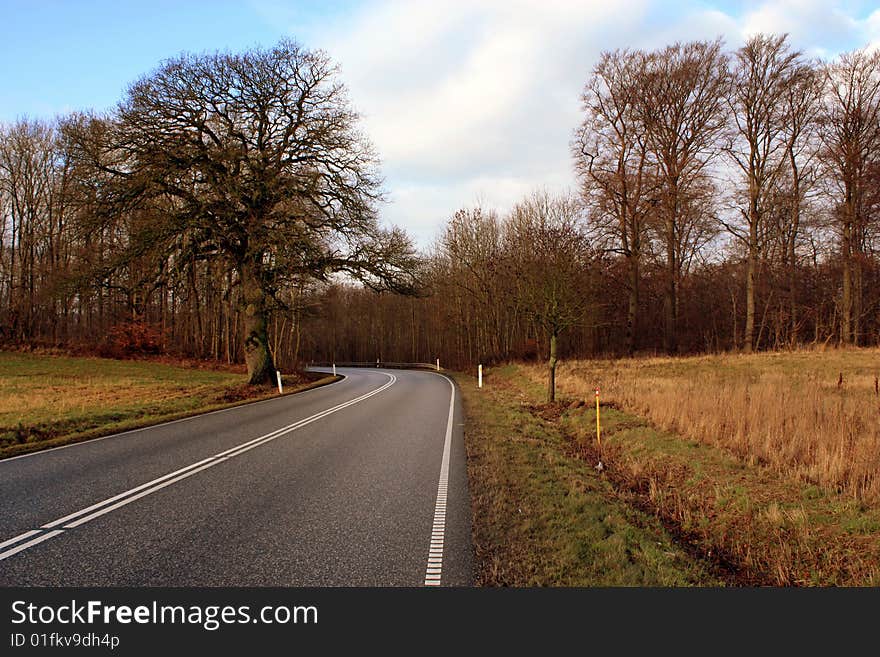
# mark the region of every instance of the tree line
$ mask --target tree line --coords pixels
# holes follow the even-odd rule
[[[105,115],[75,114],[51,122],[23,119],[0,129],[0,332],[7,343],[107,345],[162,350],[247,364],[253,382],[265,380],[278,361],[288,366],[311,361],[422,361],[460,367],[524,357],[559,357],[793,348],[808,344],[876,345],[880,321],[876,248],[880,209],[880,53],[857,49],[827,62],[810,59],[779,35],[757,35],[730,53],[720,40],[677,43],[651,51],[625,49],[603,52],[584,84],[581,125],[572,126],[571,154],[580,187],[567,193],[535,190],[507,212],[476,206],[456,211],[431,247],[417,254],[405,232],[382,228],[377,215],[383,196],[376,158],[329,57],[288,42],[242,54],[182,55],[135,82],[115,110]]]
[[[719,40],[678,43],[652,51],[626,49],[603,52],[585,84],[582,97],[583,120],[574,131],[571,148],[579,183],[576,227],[582,236],[577,272],[564,277],[577,299],[571,321],[566,323],[566,353],[576,356],[629,355],[639,352],[690,353],[709,351],[795,348],[807,344],[876,345],[880,316],[877,258],[880,191],[880,53],[857,49],[827,63],[807,58],[780,35],[756,35],[732,53]],[[453,367],[538,353],[553,360],[554,330],[538,310],[552,298],[553,276],[562,274],[556,252],[544,253],[542,240],[531,235],[518,242],[519,206],[505,216],[479,206],[455,213],[428,256],[428,296],[407,313],[392,299],[369,310],[384,316],[344,336],[347,353],[403,353],[415,335],[422,356],[443,355]],[[335,291],[320,302],[331,307],[340,294],[359,296],[358,290]],[[329,347],[319,339],[308,348],[326,359]],[[326,320],[319,312],[309,333],[323,334]],[[544,272],[544,277],[530,278],[532,267]],[[535,261],[521,266],[524,250]]]

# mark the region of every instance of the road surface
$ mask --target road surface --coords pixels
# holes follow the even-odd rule
[[[459,398],[450,379],[428,371],[341,369],[343,381],[304,392],[48,451],[0,461],[0,586],[464,586],[472,584],[470,516]]]

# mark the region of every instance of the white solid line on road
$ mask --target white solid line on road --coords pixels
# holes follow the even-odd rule
[[[452,390],[450,400],[448,419],[439,478],[430,545],[424,586],[437,586],[441,585],[442,569],[442,562],[444,543],[448,481],[454,412],[455,390],[453,382],[445,377]]]
[[[41,526],[41,529],[50,529],[59,525],[63,525],[68,521],[125,497],[149,487],[159,482],[213,460],[214,456],[163,476],[114,496],[55,520]]]
[[[94,519],[162,489],[206,469],[212,467],[221,461],[213,461],[193,470],[190,470],[179,476],[161,483],[153,487],[131,496],[127,497],[116,503],[102,508],[89,515],[80,518],[63,526],[63,529],[67,530],[75,528]]]
[[[384,391],[396,382],[396,376],[382,372],[390,379],[384,385],[363,395],[239,445],[109,498],[63,517],[42,525],[40,530],[31,530],[0,543],[0,548],[19,542],[41,531],[63,525],[65,529],[71,529],[119,508],[179,481],[294,431],[331,414],[365,400]],[[4,559],[63,532],[57,529],[0,554],[0,560]]]
[[[30,530],[12,538],[0,543],[0,549],[21,541],[34,535],[40,533],[41,530]]]
[[[48,540],[65,532],[62,530],[53,530],[40,536],[1,553],[0,554],[0,560],[3,560],[44,541]]]

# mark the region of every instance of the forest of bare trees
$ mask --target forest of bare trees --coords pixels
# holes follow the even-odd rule
[[[181,56],[134,83],[115,111],[105,115],[70,115],[51,120],[23,119],[0,127],[0,336],[6,345],[74,347],[117,355],[151,350],[247,364],[253,382],[261,381],[278,362],[289,368],[308,361],[440,361],[451,368],[539,356],[553,366],[558,357],[795,348],[807,344],[876,345],[880,336],[880,292],[877,255],[880,220],[880,53],[860,49],[822,63],[795,50],[785,36],[757,35],[731,53],[720,41],[677,43],[654,51],[618,50],[603,53],[583,85],[581,125],[572,127],[571,153],[580,188],[563,194],[537,189],[506,212],[476,205],[454,212],[430,249],[416,255],[403,231],[381,229],[377,214],[382,195],[377,162],[329,58],[289,42],[239,55]]]
[[[182,55],[132,84],[115,110],[106,116],[77,114],[50,124],[21,121],[4,129],[2,137],[3,204],[4,338],[17,343],[83,341],[126,350],[178,350],[200,356],[246,361],[250,383],[271,381],[285,335],[297,332],[296,314],[303,289],[340,272],[373,288],[412,293],[417,265],[409,240],[401,231],[381,229],[374,208],[381,195],[375,158],[328,57],[283,40],[275,48],[238,54]]]

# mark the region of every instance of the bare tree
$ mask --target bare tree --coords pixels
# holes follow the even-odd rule
[[[461,302],[470,306],[466,321],[460,327],[462,342],[459,356],[467,354],[469,359],[487,362],[499,359],[510,347],[510,322],[506,321],[508,314],[517,313],[509,293],[509,283],[504,275],[506,257],[503,252],[502,225],[497,213],[477,207],[457,210],[449,221],[439,243],[440,264],[446,269],[445,280],[456,289],[451,294],[464,296]]]
[[[631,356],[639,345],[639,304],[643,248],[647,235],[647,216],[656,201],[656,177],[655,168],[649,157],[644,131],[637,109],[644,81],[645,53],[619,50],[602,54],[582,95],[582,106],[586,116],[577,132],[573,147],[577,170],[583,182],[583,194],[592,211],[591,220],[601,233],[610,240],[612,250],[621,254],[626,261],[628,302],[626,326],[626,350]]]
[[[191,249],[199,257],[221,254],[230,261],[240,282],[245,356],[251,383],[264,383],[275,375],[267,329],[267,314],[282,301],[277,291],[304,278],[325,279],[331,272],[342,271],[374,287],[409,292],[415,287],[410,273],[414,255],[407,237],[398,230],[386,231],[379,228],[374,209],[381,197],[375,157],[358,124],[334,65],[324,53],[306,50],[285,39],[272,49],[256,49],[242,54],[182,55],[132,85],[114,117],[109,141],[93,161],[111,176],[117,188],[115,197],[144,204],[164,202],[167,220],[162,227],[151,226],[152,232],[179,235],[186,232]],[[107,152],[122,155],[116,161],[103,157]]]
[[[7,241],[8,258],[0,262],[6,270],[7,277],[4,283],[6,295],[6,331],[17,340],[31,341],[37,332],[37,324],[42,320],[39,308],[51,286],[53,258],[58,246],[58,234],[55,215],[56,155],[54,126],[44,122],[22,119],[0,134],[0,183],[6,203],[5,214],[8,218],[9,233]]]
[[[744,241],[747,251],[746,296],[746,317],[742,348],[748,353],[752,351],[755,341],[756,280],[760,259],[768,238],[767,205],[775,192],[775,186],[786,164],[786,98],[796,76],[804,65],[800,52],[790,50],[786,36],[757,35],[752,37],[735,53],[729,102],[734,130],[730,142],[725,149],[740,171],[745,183],[746,206],[739,208],[745,228],[744,234],[728,224],[728,229]]]
[[[842,270],[842,292],[840,302],[840,342],[844,344],[860,343],[862,321],[864,240],[868,215],[866,211],[866,185],[872,164],[876,162],[880,148],[880,53],[860,50],[844,54],[825,68],[825,87],[824,102],[820,115],[822,143],[821,156],[835,189],[836,200],[834,214],[840,242],[840,254]]]
[[[658,168],[661,189],[659,194],[662,226],[666,254],[666,275],[664,299],[664,346],[671,354],[678,349],[677,326],[681,264],[677,257],[676,246],[681,241],[679,233],[686,229],[683,225],[682,200],[690,181],[700,175],[719,149],[718,138],[726,125],[725,100],[729,86],[727,59],[720,40],[710,42],[678,43],[648,54],[645,64],[645,81],[637,111],[644,128],[647,147]]]
[[[565,331],[581,322],[591,302],[583,284],[588,273],[591,256],[589,245],[582,228],[579,204],[570,196],[551,197],[547,192],[537,192],[515,206],[509,218],[507,226],[508,251],[514,264],[517,295],[524,310],[546,331],[549,341],[548,382],[548,401],[555,401],[555,382],[558,357],[558,337]]]
[[[785,243],[784,262],[786,268],[789,311],[789,342],[794,347],[799,341],[799,318],[797,294],[797,277],[798,265],[797,246],[800,234],[802,209],[816,175],[814,163],[817,119],[822,88],[822,79],[814,63],[801,61],[796,68],[784,92],[783,105],[783,135],[788,170],[783,182],[788,186],[788,206],[787,221],[783,222],[782,231]]]

